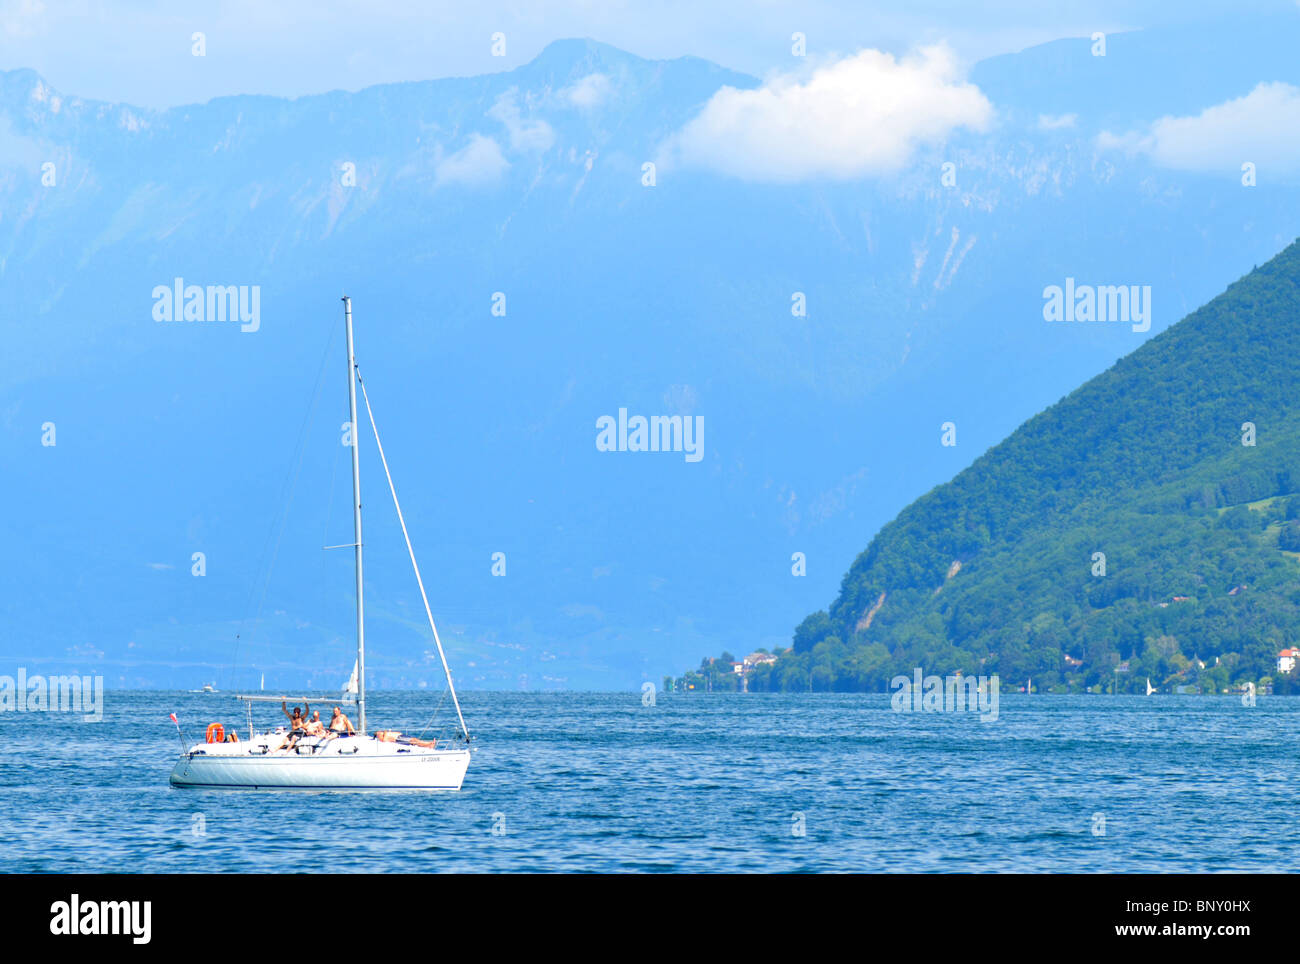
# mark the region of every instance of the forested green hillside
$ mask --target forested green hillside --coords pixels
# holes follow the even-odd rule
[[[1300,254],[1299,242],[1021,427],[956,477],[916,501],[883,528],[852,565],[830,610],[812,614],[796,629],[791,652],[749,674],[749,689],[880,690],[893,676],[922,666],[927,672],[998,673],[1007,687],[1033,678],[1036,689],[1089,687],[1122,691],[1154,684],[1220,691],[1232,682],[1274,675],[1277,651],[1300,640]]]

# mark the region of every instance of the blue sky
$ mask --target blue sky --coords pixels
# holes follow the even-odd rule
[[[58,90],[84,97],[158,107],[205,101],[220,95],[251,93],[295,96],[340,88],[353,90],[376,84],[507,70],[529,61],[550,41],[564,37],[590,37],[652,59],[694,55],[759,76],[789,67],[790,36],[797,31],[806,34],[809,58],[835,58],[867,47],[899,54],[943,40],[966,62],[1057,38],[1172,24],[1196,18],[1296,9],[1293,0],[1245,4],[1214,0],[1193,5],[1165,2],[970,3],[911,0],[887,3],[757,2],[670,0],[661,4],[567,0],[401,3],[382,0],[336,2],[227,0],[195,5],[149,0],[128,4],[81,0],[0,0],[0,69],[35,68]],[[191,56],[191,36],[197,31],[206,35],[206,56]],[[491,36],[505,34],[506,56],[491,55]]]

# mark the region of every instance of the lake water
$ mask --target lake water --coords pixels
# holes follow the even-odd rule
[[[1239,697],[1091,697],[1003,695],[997,722],[981,723],[976,714],[893,713],[886,695],[670,695],[644,707],[640,693],[466,693],[462,702],[478,748],[460,793],[231,792],[170,789],[167,779],[180,745],[167,713],[175,711],[194,740],[211,720],[243,724],[239,704],[225,695],[110,691],[103,723],[90,724],[71,714],[7,713],[0,716],[0,848],[5,871],[276,872],[299,871],[1300,871],[1294,808],[1300,781],[1300,699],[1260,697],[1256,706],[1244,707]],[[370,699],[370,722],[418,731],[427,720],[438,694],[379,692]],[[276,707],[258,711],[262,723],[275,723]]]

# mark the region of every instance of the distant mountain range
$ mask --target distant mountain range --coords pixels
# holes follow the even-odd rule
[[[1243,187],[1239,170],[1181,171],[1123,145],[1165,114],[1192,115],[1269,83],[1300,84],[1290,36],[1278,23],[1258,20],[1111,36],[1103,59],[1081,37],[978,63],[969,74],[997,111],[994,125],[921,150],[899,174],[856,180],[758,184],[697,168],[663,166],[649,188],[642,168],[724,85],[750,90],[762,82],[694,58],[651,62],[589,40],[558,41],[517,71],[287,99],[241,96],[161,112],[83,100],[25,69],[0,73],[0,259],[7,363],[0,381],[0,470],[4,491],[0,664],[104,674],[110,686],[278,685],[340,685],[352,666],[350,560],[319,548],[348,541],[340,294],[354,297],[358,354],[457,679],[481,688],[623,688],[654,680],[707,652],[784,644],[801,616],[831,595],[845,564],[893,515],[1036,414],[1300,234],[1300,186],[1293,173],[1262,167],[1257,187]],[[440,685],[419,603],[372,449],[363,441],[371,682],[381,686]],[[1067,281],[1151,286],[1152,329],[1045,323],[1042,290]],[[597,419],[619,413],[703,416],[704,458],[597,450]],[[157,322],[153,292],[176,284],[257,288],[258,324]],[[857,595],[833,613],[843,625],[856,618]],[[904,607],[887,601],[879,618],[892,627]],[[940,445],[941,425],[955,421],[957,446]],[[794,294],[804,294],[807,317],[791,315]],[[505,553],[506,576],[492,575],[495,552]]]

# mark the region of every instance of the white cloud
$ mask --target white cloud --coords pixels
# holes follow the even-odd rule
[[[1197,171],[1237,171],[1244,162],[1254,162],[1258,167],[1286,171],[1300,171],[1300,89],[1285,83],[1260,83],[1247,95],[1206,109],[1196,116],[1159,118],[1147,130],[1118,135],[1104,131],[1098,138],[1098,148],[1148,156],[1154,163],[1167,168]]]
[[[465,147],[443,159],[437,164],[435,174],[438,183],[482,184],[496,180],[509,166],[497,142],[492,138],[475,133]]]
[[[523,120],[516,99],[516,92],[513,88],[499,96],[487,114],[506,126],[512,150],[546,151],[554,141],[554,131],[545,120]]]
[[[589,109],[598,106],[608,98],[612,89],[610,79],[607,75],[600,73],[593,73],[584,77],[577,82],[561,92],[561,96],[574,106],[585,109]]]
[[[665,145],[664,159],[705,167],[751,181],[788,181],[819,177],[846,179],[891,172],[905,164],[919,145],[942,142],[955,128],[986,129],[994,109],[978,88],[960,79],[954,57],[945,46],[925,48],[900,60],[880,51],[867,50],[816,70],[805,82],[789,75],[776,77],[753,91],[723,87],[693,119]]]
[[[1073,113],[1069,113],[1056,116],[1050,115],[1040,115],[1038,119],[1038,127],[1043,130],[1056,130],[1076,127],[1077,115]]]

